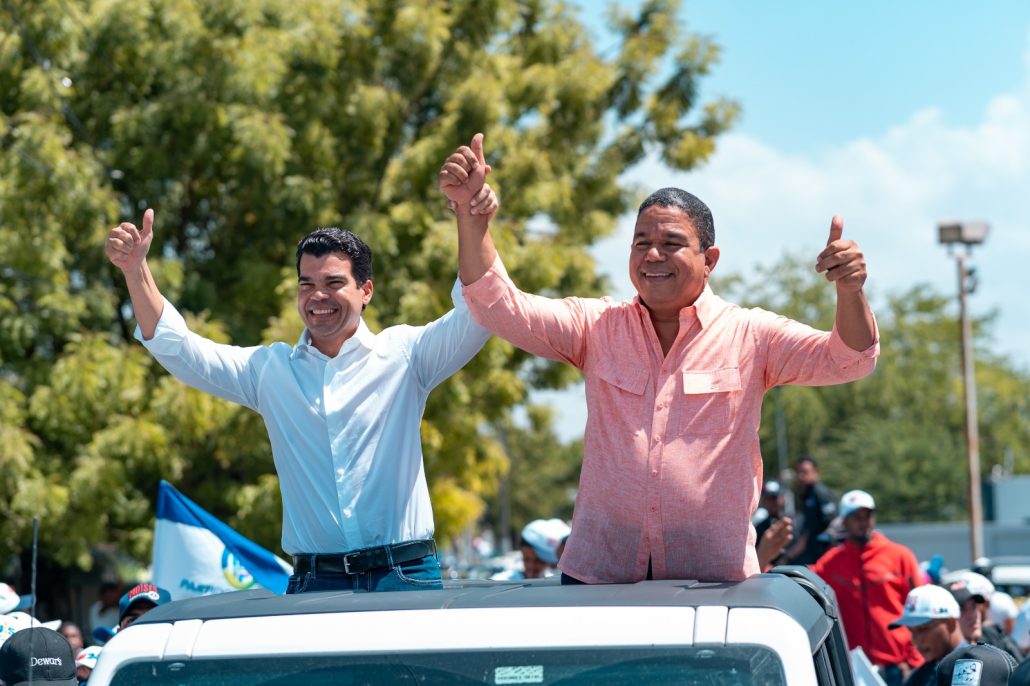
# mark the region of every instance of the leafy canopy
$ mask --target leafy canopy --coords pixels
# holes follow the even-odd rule
[[[738,112],[733,101],[700,99],[700,82],[718,58],[717,45],[685,31],[673,0],[646,0],[633,15],[612,13],[612,45],[595,46],[572,9],[556,0],[6,0],[0,14],[0,348],[0,558],[24,551],[33,514],[42,515],[43,549],[57,564],[89,567],[91,547],[109,541],[141,560],[148,559],[158,478],[165,478],[252,539],[276,549],[281,519],[277,483],[260,417],[169,380],[132,338],[133,324],[124,285],[101,251],[109,227],[156,208],[152,266],[159,286],[203,336],[241,345],[298,338],[293,251],[298,239],[316,226],[343,225],[361,235],[373,249],[376,294],[365,316],[373,330],[400,323],[420,324],[447,311],[456,271],[456,237],[434,177],[445,157],[479,130],[486,133],[497,169],[490,181],[504,200],[496,231],[510,271],[526,290],[548,293],[598,294],[605,285],[587,251],[638,198],[618,177],[652,150],[672,166],[685,170],[703,161]],[[509,451],[497,435],[532,387],[560,387],[576,377],[570,369],[536,362],[494,339],[475,360],[432,394],[421,429],[440,538],[447,539],[477,519],[507,468]],[[539,416],[529,433],[550,447],[550,418]]]

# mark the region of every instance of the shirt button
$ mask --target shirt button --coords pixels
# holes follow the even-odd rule
[[[658,471],[656,470],[652,470],[651,474],[653,477],[657,477],[658,473]]]
[[[655,443],[661,443],[662,439],[661,435],[656,435],[654,438]]]
[[[658,410],[662,410],[666,407],[665,406],[664,402],[660,402],[658,403],[657,403],[656,407]]]
[[[656,505],[651,505],[650,507],[650,511],[654,513],[655,512],[657,512],[657,508],[658,509]]]

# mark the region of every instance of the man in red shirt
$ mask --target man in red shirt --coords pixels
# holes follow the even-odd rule
[[[888,686],[899,686],[910,671],[923,663],[923,659],[914,646],[908,628],[890,626],[904,611],[906,597],[913,588],[923,585],[917,560],[911,550],[886,538],[883,534],[875,531],[875,502],[868,492],[853,489],[842,496],[839,509],[847,536],[843,544],[831,549],[811,567],[835,591],[850,649],[861,646],[873,664],[879,667],[881,675]]]

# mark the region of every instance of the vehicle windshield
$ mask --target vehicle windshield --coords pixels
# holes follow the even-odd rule
[[[557,686],[600,685],[782,686],[786,684],[783,665],[773,650],[760,646],[735,645],[706,647],[549,649],[419,653],[349,656],[297,656],[200,659],[178,662],[145,662],[126,665],[113,679],[112,686],[356,686],[402,683],[424,686],[478,684],[501,685],[541,684]]]

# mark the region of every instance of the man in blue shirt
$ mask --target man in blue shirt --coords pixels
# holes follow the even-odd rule
[[[441,587],[431,507],[422,458],[419,426],[429,392],[474,357],[490,335],[471,318],[457,281],[451,293],[454,309],[425,326],[394,326],[374,335],[360,317],[373,295],[371,250],[355,234],[338,228],[318,229],[301,240],[297,248],[298,310],[306,328],[294,346],[282,342],[246,348],[215,343],[190,331],[178,311],[161,295],[146,262],[153,236],[154,211],[146,210],[141,229],[127,222],[110,230],[105,253],[125,277],[138,325],[135,335],[165,369],[189,385],[260,412],[268,431],[283,501],[282,548],[294,557],[294,571],[286,593],[333,589],[410,590]],[[496,207],[496,198],[487,185],[474,199],[482,212],[475,221],[487,221]]]

